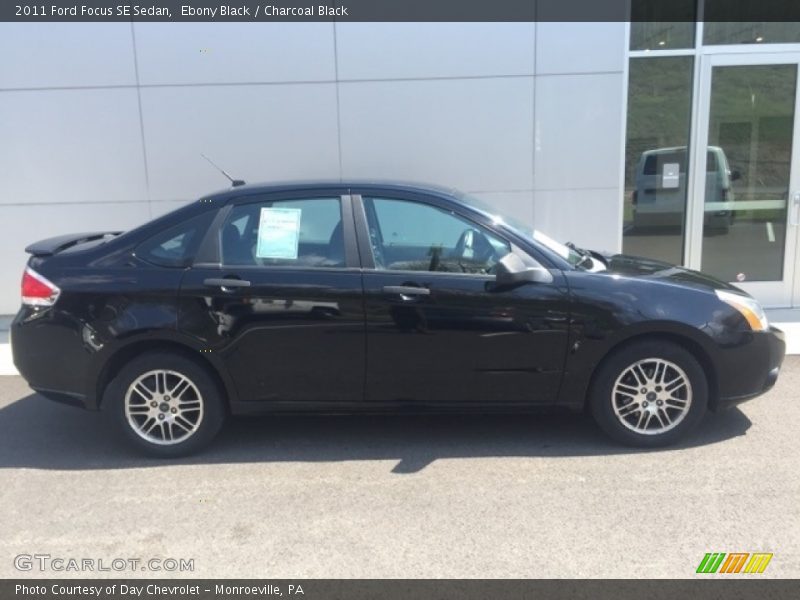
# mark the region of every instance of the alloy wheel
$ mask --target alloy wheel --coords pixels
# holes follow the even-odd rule
[[[203,399],[196,385],[186,375],[170,370],[153,370],[142,374],[129,385],[125,397],[125,413],[128,423],[135,433],[148,442],[159,445],[172,445],[185,441],[197,431],[203,419]]]
[[[657,435],[662,434],[676,427],[688,414],[692,401],[692,389],[690,380],[681,367],[670,361],[659,358],[647,358],[636,362],[625,368],[615,381],[612,392],[612,403],[616,418],[627,428],[641,435]]]

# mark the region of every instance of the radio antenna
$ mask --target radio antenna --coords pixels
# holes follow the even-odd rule
[[[200,153],[201,156],[220,172],[228,179],[230,180],[233,187],[237,187],[243,185],[245,185],[245,181],[232,178],[227,172],[215,163],[208,157],[204,154]]]

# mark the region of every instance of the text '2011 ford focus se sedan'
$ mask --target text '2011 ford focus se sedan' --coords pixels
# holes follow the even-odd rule
[[[22,307],[11,327],[15,365],[33,389],[50,398],[89,408],[111,410],[130,441],[157,456],[177,456],[201,448],[218,432],[226,415],[284,411],[507,410],[562,407],[574,410],[590,409],[601,428],[621,443],[644,446],[668,445],[685,435],[706,413],[759,395],[774,385],[786,350],[782,332],[770,327],[760,304],[739,289],[700,273],[651,260],[592,252],[556,242],[539,232],[527,233],[461,193],[431,187],[388,183],[326,182],[234,187],[192,203],[130,232],[68,235],[31,244],[22,283]]]

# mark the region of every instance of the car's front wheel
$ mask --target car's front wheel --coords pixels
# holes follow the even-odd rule
[[[708,396],[708,383],[703,368],[689,351],[672,342],[654,340],[634,343],[612,354],[601,366],[590,392],[590,407],[597,422],[603,430],[616,440],[629,445],[648,447],[666,446],[679,440],[698,424],[707,410]]]
[[[176,353],[158,352],[141,355],[126,365],[109,385],[105,400],[128,439],[141,450],[155,457],[174,457],[189,454],[207,445],[220,429],[225,417],[225,409],[219,388],[211,376],[200,365],[186,357]]]

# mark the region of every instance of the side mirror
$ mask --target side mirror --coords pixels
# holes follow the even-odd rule
[[[738,170],[732,170],[730,176],[731,181],[737,181],[741,179],[742,175],[740,171]]]
[[[527,266],[519,256],[513,253],[509,253],[497,262],[495,267],[496,273],[496,283],[498,287],[511,287],[527,283],[552,283],[553,277],[549,271],[541,267],[536,268]]]

